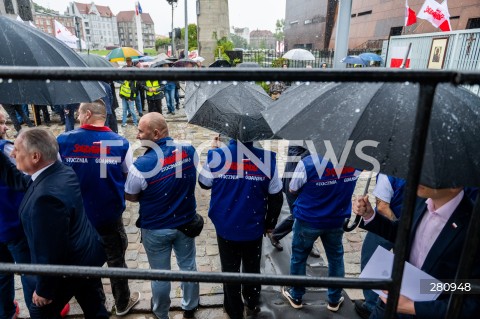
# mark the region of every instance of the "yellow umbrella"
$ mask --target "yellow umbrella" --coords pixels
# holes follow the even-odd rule
[[[129,47],[122,47],[112,50],[105,58],[111,62],[116,62],[125,61],[125,58],[129,57],[134,58],[138,58],[143,56],[143,54],[139,51],[133,48]]]

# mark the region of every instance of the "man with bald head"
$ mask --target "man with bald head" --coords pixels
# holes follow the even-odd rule
[[[140,119],[137,137],[147,149],[144,155],[139,157],[130,168],[125,187],[126,199],[133,202],[139,202],[139,218],[136,223],[137,227],[141,228],[142,240],[151,268],[155,269],[170,270],[171,264],[171,252],[173,247],[180,270],[189,271],[196,271],[196,263],[195,259],[196,251],[194,238],[189,237],[182,232],[178,228],[193,221],[196,213],[196,204],[194,191],[196,182],[196,165],[195,150],[193,146],[175,142],[169,135],[167,124],[164,117],[159,113],[153,112],[145,115]],[[168,313],[170,306],[170,282],[164,281],[152,281],[152,310],[159,319],[168,319]],[[193,318],[199,302],[199,283],[185,282],[180,285],[183,291],[182,308],[184,312],[183,318]]]
[[[105,105],[101,99],[90,103],[82,103],[79,108],[78,117],[81,127],[63,134],[58,137],[59,150],[63,163],[73,168],[79,179],[86,214],[92,224],[102,238],[109,267],[127,268],[125,257],[128,241],[122,218],[125,207],[124,187],[129,165],[133,162],[132,152],[128,140],[114,132],[104,125],[107,113]],[[126,315],[139,300],[141,294],[137,291],[131,294],[127,278],[111,278],[110,280],[115,303],[115,311],[117,316]],[[106,152],[102,155],[102,146]]]
[[[52,133],[41,128],[34,128],[21,131],[15,142],[11,155],[16,161],[16,168],[4,154],[0,152],[0,178],[10,187],[19,191],[25,191],[25,195],[20,205],[19,213],[30,250],[32,264],[90,266],[102,266],[105,260],[104,252],[98,235],[85,215],[79,182],[74,171],[57,160],[58,144]],[[38,275],[32,298],[30,313],[31,318],[60,318],[60,312],[68,301],[74,296],[79,303],[86,318],[109,318],[105,308],[103,289],[100,278],[55,277]],[[31,176],[26,176],[23,172]]]

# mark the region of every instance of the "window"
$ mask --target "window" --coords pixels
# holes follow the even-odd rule
[[[358,15],[356,14],[352,14],[351,17],[352,18],[356,17]]]
[[[389,36],[394,36],[401,35],[402,33],[403,27],[401,26],[399,27],[393,27],[390,29],[390,33]]]
[[[49,26],[50,26],[50,20],[46,20],[46,25]]]
[[[358,17],[361,16],[372,14],[372,10],[368,10],[370,11],[366,11],[358,13],[357,17],[358,15]]]
[[[313,23],[312,22],[312,20],[310,19],[306,20],[304,22],[305,25]]]
[[[298,24],[298,20],[294,20],[296,21],[292,21],[291,20],[290,25],[293,25]]]
[[[480,28],[480,18],[472,18],[468,20],[467,24],[466,29],[471,29]]]

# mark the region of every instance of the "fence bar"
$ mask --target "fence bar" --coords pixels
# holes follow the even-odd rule
[[[233,283],[287,286],[296,285],[314,287],[353,288],[378,289],[386,289],[391,282],[391,278],[382,280],[376,279],[343,278],[321,277],[298,276],[288,275],[273,275],[242,273],[231,273],[187,271],[177,271],[145,269],[110,268],[79,266],[51,265],[26,264],[0,263],[0,272],[12,273],[75,277],[100,277],[152,280],[196,282]]]
[[[429,84],[426,85],[422,83],[420,87],[417,110],[415,120],[414,132],[412,137],[408,167],[408,176],[405,187],[404,198],[402,205],[402,212],[396,238],[394,252],[394,261],[391,278],[392,282],[390,286],[386,308],[385,318],[393,318],[397,308],[401,285],[404,269],[404,261],[408,260],[407,251],[410,245],[410,232],[416,200],[416,193],[420,178],[425,149],[434,95],[436,86]]]
[[[289,69],[255,69],[227,68],[193,69],[189,68],[183,69],[164,69],[160,68],[148,69],[137,69],[133,71],[128,69],[90,68],[80,68],[50,67],[46,68],[16,67],[0,67],[0,86],[7,85],[12,81],[28,79],[33,80],[101,80],[105,81],[118,80],[148,80],[154,78],[165,80],[211,81],[215,80],[230,81],[310,81],[357,82],[420,82],[426,84],[446,83],[461,84],[480,84],[480,72],[429,71],[395,70],[384,71],[377,68],[370,68],[371,70],[359,70]]]
[[[480,196],[477,196],[476,203],[471,217],[466,236],[466,240],[463,247],[456,275],[456,282],[464,281],[472,277],[472,270],[474,263],[478,257],[478,249],[480,241],[479,230],[480,232]],[[464,296],[463,294],[451,294],[447,309],[447,313],[445,318],[460,318],[463,304]]]

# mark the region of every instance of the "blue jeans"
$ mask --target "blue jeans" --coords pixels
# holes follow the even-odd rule
[[[148,259],[151,269],[171,270],[171,251],[174,250],[179,268],[184,271],[197,271],[195,259],[196,251],[194,238],[188,237],[181,232],[175,229],[160,229],[156,230],[142,229],[142,240]],[[169,319],[168,314],[171,302],[170,298],[171,284],[167,281],[152,281],[151,285],[153,297],[152,298],[153,308],[152,310],[159,319]],[[183,292],[182,309],[187,310],[191,310],[197,307],[199,303],[199,284],[191,282],[181,282],[181,288]]]
[[[78,109],[79,104],[70,104],[64,106],[65,122],[65,132],[67,132],[73,130],[74,130],[75,120],[75,113],[76,109]]]
[[[306,275],[306,262],[314,243],[318,237],[320,237],[326,253],[328,262],[328,277],[344,277],[345,274],[343,257],[344,253],[342,240],[343,232],[343,228],[327,229],[319,229],[313,228],[304,222],[296,219],[293,226],[292,252],[290,270],[290,275]],[[330,303],[337,303],[341,297],[342,288],[328,288],[327,296]],[[295,286],[290,291],[293,298],[301,300],[305,292],[305,287]]]
[[[368,232],[365,238],[362,246],[361,257],[361,270],[363,270],[366,265],[378,246],[380,246],[390,251],[393,248],[394,244],[380,236],[377,235],[371,232]],[[365,290],[364,288],[363,292],[365,299],[365,307],[372,312],[375,308],[378,300],[378,295],[371,290]]]
[[[5,263],[30,263],[30,253],[26,238],[22,238],[17,240],[13,240],[6,243],[0,243],[0,262]],[[14,274],[10,273],[0,273],[0,318],[12,318],[16,310],[14,303],[15,292],[14,283]],[[29,275],[22,275],[21,278],[25,302],[28,308],[30,308],[33,293],[35,289],[35,276]]]
[[[175,88],[171,88],[173,89],[165,89],[165,95],[168,112],[174,113],[175,111],[174,101],[175,97]]]
[[[122,98],[122,107],[123,111],[122,116],[122,126],[124,126],[126,125],[127,117],[127,110],[131,113],[133,121],[135,126],[137,126],[137,117],[134,110],[134,102],[136,102],[132,100],[128,100],[124,98]]]
[[[142,116],[143,114],[143,109],[141,108],[143,108],[140,94],[139,93],[136,97],[135,103],[139,116]]]

